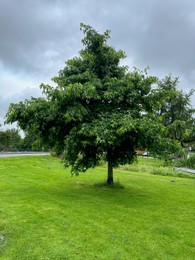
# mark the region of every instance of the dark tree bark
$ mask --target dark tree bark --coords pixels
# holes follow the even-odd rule
[[[110,160],[108,160],[108,173],[107,180],[107,184],[110,185],[114,184],[113,177],[113,170],[112,161]]]

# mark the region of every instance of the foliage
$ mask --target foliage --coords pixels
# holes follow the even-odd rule
[[[136,69],[132,72],[128,72],[128,68],[120,65],[120,60],[126,57],[122,50],[117,51],[106,43],[110,36],[110,31],[100,34],[90,26],[81,24],[81,29],[84,34],[83,42],[84,48],[80,52],[80,56],[67,61],[64,69],[60,71],[58,76],[54,77],[55,87],[43,84],[40,84],[45,97],[40,98],[33,98],[17,104],[11,104],[7,114],[7,122],[11,123],[17,121],[19,126],[24,130],[28,132],[32,132],[42,141],[52,147],[59,153],[64,153],[64,162],[66,167],[71,166],[71,172],[77,174],[97,165],[102,159],[108,162],[108,183],[113,184],[113,167],[117,167],[120,164],[132,163],[136,157],[135,149],[139,147],[146,148],[154,154],[160,154],[167,157],[172,153],[178,152],[180,148],[178,143],[167,137],[167,129],[161,122],[156,114],[154,109],[157,105],[156,95],[153,91],[154,85],[157,81],[156,77],[146,75],[148,70],[142,71]]]
[[[188,141],[190,146],[192,146],[192,147],[195,151],[195,123],[193,123],[188,132],[188,137],[187,141]]]
[[[166,165],[165,164],[164,160],[160,160],[152,158],[144,158],[138,157],[138,160],[132,164],[130,165],[126,165],[122,166],[121,165],[119,169],[132,172],[143,173],[151,174],[155,175],[168,176],[173,177],[186,178],[195,179],[195,175],[190,173],[185,172],[181,170],[179,170],[175,171],[174,167],[178,165],[174,163],[168,166]],[[177,160],[176,163],[178,162]]]
[[[32,145],[33,147],[33,144],[36,140],[34,135],[30,134],[26,134],[22,141],[21,148],[21,150],[28,151],[29,151],[33,150]]]
[[[49,150],[49,146],[48,148],[47,146],[42,144],[41,140],[38,138],[37,137],[33,132],[32,130],[30,133],[28,132],[25,133],[25,136],[22,140],[21,146],[21,150],[26,151],[41,151],[45,150],[45,151]]]
[[[185,167],[193,169],[195,169],[195,154],[192,155],[188,158],[184,158],[179,160],[176,162],[176,166],[181,167]]]
[[[7,129],[9,130],[1,131],[0,132],[0,151],[16,151],[20,149],[22,140],[20,135],[18,129]]]
[[[43,147],[42,143],[39,140],[35,134],[32,133],[34,132],[29,133],[25,133],[25,136],[22,138],[18,129],[13,129],[4,130],[0,131],[0,151],[33,151],[48,150],[48,147],[46,146]]]
[[[157,96],[156,96],[159,101],[158,104],[157,113],[161,119],[163,123],[168,129],[169,134],[172,139],[180,141],[182,143],[192,141],[194,138],[195,119],[194,117],[195,109],[192,108],[191,101],[190,99],[194,92],[194,90],[190,90],[188,94],[183,93],[183,91],[176,88],[179,82],[179,78],[175,78],[170,75],[161,80],[158,81]]]
[[[115,176],[125,188],[109,188],[105,186],[100,187],[93,184],[102,181],[106,173],[106,168],[96,168],[77,178],[72,178],[57,159],[47,157],[17,157],[0,159],[0,188],[1,192],[0,201],[0,259],[18,259],[22,260],[31,259],[84,259],[88,260],[99,259],[194,259],[194,206],[194,180],[172,177],[156,176],[142,172],[138,173],[116,170]],[[150,160],[153,165],[158,169],[158,161]],[[145,162],[143,161],[140,166],[145,167]]]
[[[37,138],[32,132],[30,134],[26,133],[23,139],[20,134],[18,129],[13,129],[15,128],[11,129],[5,130],[0,131],[0,151],[30,151],[34,150],[39,151],[44,149],[42,145]]]

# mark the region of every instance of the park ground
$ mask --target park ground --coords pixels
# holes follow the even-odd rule
[[[163,166],[163,162],[152,159],[141,159],[135,164],[118,168],[114,171],[115,183],[114,187],[105,186],[103,182],[106,178],[107,168],[103,165],[98,167],[76,177],[70,175],[69,169],[65,169],[58,159],[47,156],[23,157],[0,158],[0,259],[7,260],[17,259],[21,260],[30,259],[58,260],[69,259],[122,259],[195,259],[195,176],[179,172],[175,173],[171,168]]]

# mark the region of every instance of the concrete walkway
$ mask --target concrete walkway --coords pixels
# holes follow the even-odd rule
[[[50,155],[50,153],[48,152],[0,152],[0,158],[12,157],[19,156],[39,156]]]
[[[177,171],[182,171],[190,173],[195,174],[195,170],[193,169],[182,167],[175,167],[174,169]]]

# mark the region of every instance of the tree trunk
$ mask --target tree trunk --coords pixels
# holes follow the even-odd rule
[[[108,161],[108,173],[107,180],[107,184],[110,185],[114,184],[113,179],[113,168],[112,163],[109,159]]]

